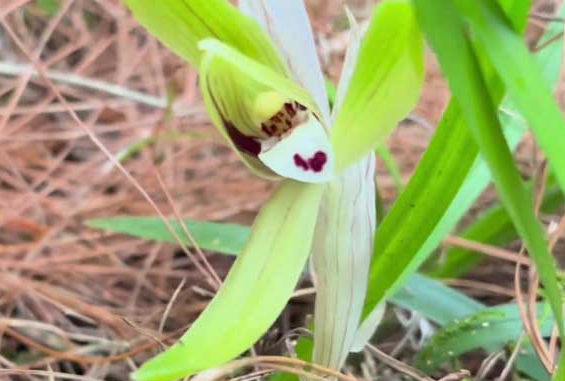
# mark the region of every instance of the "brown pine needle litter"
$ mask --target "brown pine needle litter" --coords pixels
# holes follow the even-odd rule
[[[249,173],[211,126],[200,98],[196,72],[146,34],[118,0],[2,0],[0,6],[0,380],[126,380],[142,361],[174,342],[204,308],[229,269],[232,258],[174,244],[153,242],[92,229],[83,224],[88,219],[121,215],[150,216],[161,215],[176,221],[181,218],[249,224],[274,187]],[[283,356],[286,342],[312,311],[313,285],[305,278],[277,324],[256,346],[257,356],[246,356],[227,365],[205,380],[235,377],[247,380],[266,377],[275,371],[287,371],[312,379],[362,380],[360,368],[377,369],[372,376],[406,375],[423,380],[461,380],[470,373],[463,371],[434,378],[421,374],[410,362],[415,352],[408,349],[394,357],[387,355],[390,344],[403,338],[403,332],[390,332],[381,346],[366,352],[385,367],[354,364],[340,373]],[[424,95],[414,114],[389,138],[389,147],[398,162],[404,182],[409,179],[434,131],[450,93],[430,54]],[[451,282],[473,296],[492,301],[510,300],[517,290],[524,307],[524,319],[529,319],[527,308],[537,298],[532,289],[525,300],[511,279],[515,264],[529,266],[530,261],[513,247],[493,247],[452,236],[444,244],[470,248],[493,258],[471,278]],[[338,77],[347,41],[341,0],[308,0],[326,75],[333,81]],[[379,190],[388,206],[396,196],[395,180],[379,160],[378,172]],[[352,0],[347,3],[359,19],[368,18],[373,0]],[[556,342],[545,343],[536,332],[529,330],[545,360],[555,351]],[[526,142],[519,155],[527,174],[535,173],[529,166],[532,142]],[[565,229],[565,219],[555,216],[558,225],[551,245],[560,245],[557,239]],[[490,190],[476,206],[473,216],[494,200]],[[504,283],[495,280],[491,263],[505,273]],[[537,277],[522,275],[534,291],[537,286]],[[190,230],[176,237],[190,242]],[[536,16],[536,24],[544,23],[543,13]]]

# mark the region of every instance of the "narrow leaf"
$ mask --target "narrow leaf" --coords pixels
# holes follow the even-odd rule
[[[241,252],[249,236],[250,232],[249,227],[235,224],[225,223],[218,223],[188,220],[183,221],[186,228],[190,233],[200,248],[210,251],[225,254],[236,255]],[[105,230],[109,232],[125,234],[141,238],[162,242],[176,243],[176,239],[171,233],[164,222],[158,217],[149,217],[120,216],[108,218],[94,219],[86,221],[86,224],[91,227]],[[169,222],[172,226],[178,237],[182,239],[188,246],[192,245],[184,235],[184,230],[178,222],[171,220]]]
[[[384,299],[393,294],[438,246],[443,238],[453,230],[457,223],[490,182],[490,174],[487,166],[479,155],[478,147],[466,125],[458,104],[452,99],[443,116],[435,135],[404,192],[398,198],[377,231],[374,259],[371,267],[370,280],[364,315],[367,316]],[[525,129],[525,125],[518,123],[505,130],[509,146],[515,147]],[[498,100],[502,99],[503,89],[496,77],[492,77],[488,82],[491,87],[491,92]],[[509,17],[521,25],[525,24],[527,13],[508,13]],[[512,0],[504,2],[510,11],[522,8],[513,6]]]
[[[555,273],[555,261],[549,252],[542,228],[534,213],[532,195],[526,189],[515,166],[511,153],[504,139],[496,111],[473,49],[465,33],[465,29],[455,8],[449,0],[442,1],[414,0],[420,22],[438,56],[441,65],[448,79],[454,95],[461,104],[465,118],[490,168],[500,197],[531,255],[546,289],[547,295],[557,322],[560,333],[564,333],[561,295]]]
[[[565,190],[565,128],[565,122],[547,83],[544,79],[543,73],[535,59],[530,53],[521,37],[514,32],[497,3],[487,0],[480,0],[475,2],[461,1],[456,1],[459,8],[473,29],[476,40],[491,60],[494,67],[507,88],[508,95],[528,123],[535,135],[538,143],[545,153],[562,189]]]

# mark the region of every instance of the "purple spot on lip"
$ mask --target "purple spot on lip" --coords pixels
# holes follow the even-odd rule
[[[298,154],[295,154],[293,158],[294,158],[294,162],[296,166],[301,168],[306,171],[308,171],[309,167],[308,166],[308,162]]]
[[[320,151],[319,151],[315,153],[314,157],[311,158],[307,161],[314,172],[318,173],[322,171],[327,161],[327,156],[324,152]]]
[[[296,166],[306,171],[311,170],[316,173],[318,173],[322,171],[324,167],[327,162],[327,154],[321,151],[317,151],[313,157],[307,159],[307,160],[303,158],[299,153],[295,154],[293,158]]]

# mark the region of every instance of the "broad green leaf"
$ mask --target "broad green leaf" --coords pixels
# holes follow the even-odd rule
[[[446,286],[438,281],[421,274],[415,273],[406,281],[404,286],[397,292],[391,296],[390,301],[399,306],[419,313],[423,316],[441,326],[445,325],[456,319],[474,314],[486,307],[483,304],[475,300],[456,290]]]
[[[325,87],[324,80],[310,23],[303,0],[239,0],[239,6],[242,11],[256,20],[268,34],[283,56],[295,80],[310,92],[322,114],[325,121],[329,122],[330,115],[328,98]]]
[[[313,362],[334,369],[341,369],[352,347],[359,324],[366,293],[368,272],[373,250],[373,240],[376,222],[375,187],[375,158],[372,154],[347,169],[337,178],[326,185],[315,233],[312,251],[312,261],[317,292],[314,319],[314,347]]]
[[[205,310],[175,345],[143,365],[132,377],[140,381],[166,381],[178,379],[222,364],[234,358],[246,350],[265,333],[287,303],[302,272],[309,254],[322,193],[322,187],[285,180],[260,212],[254,224],[251,235],[242,253],[238,257],[221,288]]]
[[[336,154],[336,165],[338,170],[342,170],[374,149],[377,145],[382,144],[388,135],[416,104],[419,97],[424,75],[423,50],[423,41],[410,4],[409,0],[387,0],[378,4],[369,28],[363,40],[355,69],[343,104],[336,118],[331,137]]]
[[[150,0],[124,0],[135,16],[137,20],[165,45],[197,68],[203,55],[198,46],[199,42],[208,38],[215,38],[231,46],[249,57],[270,67],[280,74],[287,74],[288,70],[281,57],[272,43],[268,36],[256,22],[243,14],[226,0],[162,0],[158,1]]]
[[[482,153],[489,165],[500,197],[535,263],[557,322],[560,334],[564,334],[561,293],[557,282],[555,270],[556,264],[548,249],[543,230],[534,213],[532,195],[525,187],[515,166],[512,156],[504,139],[496,110],[474,51],[465,33],[465,28],[454,5],[448,0],[444,1],[414,0],[419,19],[447,77],[454,95],[460,103],[468,125],[480,147]]]
[[[309,95],[298,85],[261,64],[245,56],[216,40],[206,40],[200,44],[207,52],[201,64],[201,86],[207,108],[213,122],[251,169],[267,178],[285,177],[304,182],[326,182],[334,176],[333,165],[333,155],[326,127],[320,122],[319,113]]]
[[[184,220],[184,225],[200,248],[210,251],[233,255],[239,254],[242,250],[250,234],[249,227],[236,224],[207,222],[190,220]],[[88,220],[86,224],[91,227],[105,230],[109,232],[126,234],[137,237],[162,242],[176,243],[176,239],[171,233],[164,222],[158,217],[148,217],[118,216],[114,217]],[[185,237],[184,230],[178,222],[171,220],[169,222],[179,238],[182,239],[185,244],[190,246],[191,242]]]

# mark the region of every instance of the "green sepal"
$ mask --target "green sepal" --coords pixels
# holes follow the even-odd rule
[[[424,73],[423,48],[423,38],[409,0],[385,0],[377,6],[370,26],[364,38],[354,73],[341,109],[338,114],[333,128],[331,138],[336,156],[336,167],[338,171],[357,161],[380,144],[417,103],[423,83]]]
[[[205,310],[175,345],[146,363],[131,376],[138,381],[167,381],[179,379],[220,365],[231,360],[251,347],[269,328],[286,305],[305,266],[310,250],[323,189],[320,185],[303,184],[286,180],[262,209],[255,222],[248,242],[231,269],[221,288]]]
[[[270,67],[281,74],[287,74],[288,70],[279,53],[272,43],[269,37],[253,19],[244,15],[226,0],[124,0],[135,16],[137,20],[165,45],[181,57],[190,62],[193,66],[198,67],[203,55],[202,51],[198,47],[198,43],[202,40],[208,38],[215,38],[229,45],[246,55]]]

